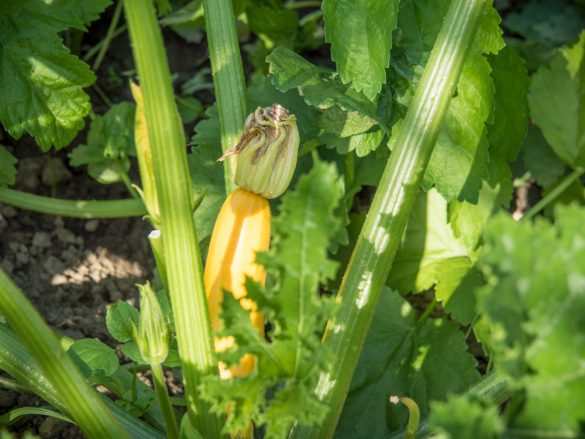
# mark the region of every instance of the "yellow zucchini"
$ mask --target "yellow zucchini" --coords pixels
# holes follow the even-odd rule
[[[270,208],[266,199],[243,189],[237,189],[228,196],[221,209],[215,224],[209,248],[204,275],[204,280],[213,330],[218,331],[220,324],[220,311],[224,291],[230,291],[240,302],[243,308],[251,310],[251,321],[260,333],[264,334],[264,321],[262,313],[256,312],[256,303],[246,298],[245,278],[249,277],[263,285],[265,281],[265,273],[262,266],[255,263],[256,253],[268,250],[270,238]],[[252,356],[246,355],[238,365],[228,370],[220,365],[221,376],[225,378],[248,375],[253,369],[256,363]],[[222,351],[233,345],[233,340],[229,338],[216,339],[216,351]]]

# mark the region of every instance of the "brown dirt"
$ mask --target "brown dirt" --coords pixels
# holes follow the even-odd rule
[[[52,328],[74,338],[94,337],[113,345],[113,341],[107,333],[104,320],[107,307],[118,300],[126,300],[133,304],[137,297],[134,285],[149,278],[154,265],[147,239],[150,227],[140,218],[105,220],[86,220],[55,217],[17,209],[0,204],[0,264],[22,290]],[[64,152],[43,157],[35,148],[20,145],[12,151],[19,159],[16,189],[24,191],[70,199],[112,199],[129,197],[126,190],[122,185],[103,186],[91,181],[83,169],[74,170],[61,166],[61,182],[52,186],[45,178],[49,169],[55,169],[55,161],[63,164],[67,160]],[[32,417],[13,425],[10,430],[17,432],[29,430],[43,438],[77,438],[82,437],[77,429],[50,418]],[[38,398],[0,389],[0,416],[15,407],[42,404]]]

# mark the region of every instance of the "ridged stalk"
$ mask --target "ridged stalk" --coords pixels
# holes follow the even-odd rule
[[[203,0],[207,38],[213,78],[215,96],[218,108],[220,122],[222,150],[225,152],[236,144],[243,128],[247,112],[245,83],[236,29],[236,23],[231,0]],[[226,194],[230,193],[236,188],[233,182],[233,167],[230,160],[224,160],[224,167]]]
[[[0,188],[0,203],[35,212],[66,217],[81,218],[89,219],[96,218],[121,218],[141,216],[146,215],[146,210],[141,200],[135,199],[111,200],[100,201],[98,200],[66,200],[36,195],[5,188]]]
[[[49,381],[35,363],[33,359],[25,348],[11,331],[4,325],[0,324],[0,369],[6,372],[32,392],[62,412],[68,413],[65,406],[59,397],[57,390]],[[113,401],[98,394],[130,436],[136,439],[162,439],[162,434],[116,405]],[[129,373],[120,368],[115,374],[117,379]],[[141,383],[141,392],[152,392],[152,389]]]
[[[424,173],[438,135],[442,120],[454,91],[468,51],[472,41],[485,0],[453,0],[444,21],[401,129],[395,142],[395,147],[386,166],[365,222],[358,239],[341,284],[338,296],[340,307],[335,319],[330,321],[324,337],[324,342],[332,351],[336,359],[330,372],[321,376],[315,393],[330,406],[330,412],[322,425],[311,428],[295,428],[290,437],[297,438],[329,438],[333,435],[347,395],[355,368],[362,351],[380,293],[385,283],[411,211]]]
[[[210,412],[207,404],[198,397],[198,387],[202,375],[217,373],[213,340],[203,281],[203,269],[193,217],[193,201],[190,178],[187,163],[185,138],[174,99],[168,64],[152,0],[125,0],[124,4],[134,56],[144,100],[144,105],[154,166],[155,181],[160,209],[161,232],[164,243],[164,256],[183,374],[188,413],[193,424],[206,439],[220,437],[221,423],[219,418]]]
[[[0,268],[0,311],[28,350],[47,379],[55,389],[58,398],[70,416],[79,426],[88,438],[102,438],[107,437],[130,438],[122,426],[105,405],[96,392],[91,388],[66,352],[62,348],[57,339],[42,318],[19,289]]]

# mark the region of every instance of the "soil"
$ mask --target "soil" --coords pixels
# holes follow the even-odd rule
[[[150,277],[154,265],[147,238],[151,227],[140,218],[104,220],[87,220],[55,217],[0,205],[0,264],[22,290],[52,328],[72,338],[94,337],[114,346],[114,342],[107,333],[104,320],[107,307],[120,299],[133,304],[137,298],[135,284],[143,282]],[[43,157],[35,148],[21,145],[12,151],[19,159],[16,189],[23,191],[69,199],[105,199],[128,198],[127,190],[121,185],[103,186],[90,180],[83,169],[73,170],[66,167],[65,152]],[[53,419],[38,417],[15,424],[10,430],[21,431],[28,429],[44,438],[60,437],[65,438],[82,437],[76,429]],[[41,404],[37,398],[0,390],[0,415],[18,406]],[[54,169],[61,169],[58,185],[51,185],[46,175]]]

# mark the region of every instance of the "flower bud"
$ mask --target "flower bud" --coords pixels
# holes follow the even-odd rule
[[[169,349],[169,341],[170,335],[168,325],[160,304],[149,283],[138,286],[141,297],[141,305],[138,330],[135,336],[140,352],[145,362],[149,364],[159,364],[165,361],[168,355]]]
[[[278,104],[274,104],[270,107],[264,108],[259,107],[249,115],[245,123],[244,130],[238,144],[226,152],[220,160],[237,153],[237,160],[235,174],[235,182],[239,187],[268,199],[275,198],[282,194],[287,188],[290,183],[296,166],[299,143],[299,135],[295,116],[289,114],[285,108]]]

